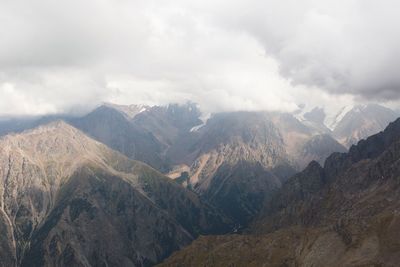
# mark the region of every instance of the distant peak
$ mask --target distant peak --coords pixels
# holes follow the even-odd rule
[[[131,119],[132,119],[137,115],[150,109],[151,107],[152,106],[141,104],[137,104],[125,105],[117,104],[106,102],[104,102],[102,106],[103,106],[114,109],[118,111],[128,118]]]
[[[324,121],[326,117],[326,114],[324,109],[320,107],[314,107],[311,111],[304,113],[303,118],[309,121],[318,123],[323,124]]]
[[[62,120],[61,119],[57,119],[57,120],[50,122],[49,123],[42,126],[40,127],[45,127],[62,128],[74,128],[74,127]]]
[[[334,130],[336,127],[342,120],[346,115],[349,112],[354,109],[354,106],[350,105],[346,106],[343,106],[335,115],[331,117],[327,117],[325,120],[325,124],[329,129]]]
[[[62,120],[56,120],[45,124],[41,125],[35,128],[27,130],[21,133],[15,135],[38,135],[36,134],[43,135],[50,135],[61,134],[64,136],[69,136],[84,135],[82,132],[73,126]]]

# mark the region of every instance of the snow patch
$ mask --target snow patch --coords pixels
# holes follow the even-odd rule
[[[202,114],[200,118],[200,119],[202,122],[202,123],[198,125],[191,128],[190,131],[191,132],[195,132],[199,130],[200,129],[205,126],[208,120],[211,116],[211,113],[205,113],[207,114]]]
[[[342,108],[340,110],[336,115],[329,117],[326,118],[324,123],[330,130],[334,130],[336,127],[348,113],[349,112],[352,110],[353,110],[354,106],[348,105],[350,106],[345,106]]]
[[[190,132],[195,132],[199,130],[201,128],[206,125],[206,123],[202,123],[202,124],[195,126],[190,129]]]

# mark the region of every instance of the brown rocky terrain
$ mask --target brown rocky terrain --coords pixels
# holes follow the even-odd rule
[[[70,123],[96,140],[122,153],[132,159],[142,161],[159,170],[163,170],[167,169],[162,158],[162,153],[165,148],[152,133],[136,125],[132,124],[129,117],[123,112],[107,105],[103,105],[83,117],[71,119]]]
[[[168,147],[180,142],[182,135],[186,134],[194,127],[202,123],[200,119],[201,113],[196,104],[189,102],[185,104],[170,104],[166,106],[154,106],[136,115],[131,121],[135,125],[144,129],[151,133],[163,144]]]
[[[347,151],[345,147],[339,143],[328,134],[322,134],[318,135],[314,135],[299,148],[297,154],[297,161],[300,166],[304,166],[308,165],[311,161],[316,161],[320,164],[323,165],[326,159],[334,152],[341,152],[343,153]]]
[[[19,134],[9,135],[0,139],[0,227],[2,234],[0,238],[0,262],[6,266],[148,266],[160,261],[174,251],[188,244],[199,234],[225,232],[230,230],[229,221],[216,210],[203,202],[193,193],[180,186],[145,164],[132,160],[94,140],[64,122],[59,121]]]
[[[257,213],[267,197],[289,177],[313,160],[317,160],[322,163],[331,152],[345,150],[336,141],[327,135],[320,135],[319,131],[301,122],[290,114],[263,112],[232,112],[215,114],[204,124],[199,118],[200,112],[195,104],[188,103],[184,105],[175,105],[147,107],[106,104],[80,118],[69,118],[69,122],[93,138],[133,159],[142,161],[162,172],[194,191],[207,201],[211,201],[216,207],[229,208],[225,203],[241,203],[234,214],[228,209],[224,211],[242,225],[251,220]]]
[[[400,215],[399,211],[400,203],[400,119],[388,126],[385,131],[369,138],[352,147],[348,153],[337,153],[330,156],[322,168],[317,162],[312,162],[305,170],[287,181],[271,200],[266,202],[266,207],[260,217],[251,227],[247,234],[207,237],[201,237],[188,247],[166,260],[161,266],[398,266],[400,259]]]
[[[241,225],[246,225],[258,212],[265,200],[289,177],[298,169],[312,160],[318,160],[323,162],[328,155],[335,151],[343,151],[347,150],[328,135],[315,135],[314,131],[303,124],[290,114],[263,112],[232,112],[216,114],[208,120],[205,125],[183,137],[177,145],[168,150],[167,157],[180,166],[170,174],[176,178],[178,172],[186,173],[189,177],[183,184],[190,187],[204,198],[222,209]]]
[[[333,129],[332,136],[345,146],[349,148],[351,145],[355,144],[360,140],[377,133],[383,130],[390,122],[395,120],[398,116],[396,112],[383,106],[370,104],[371,105],[359,105],[354,107],[344,115]]]

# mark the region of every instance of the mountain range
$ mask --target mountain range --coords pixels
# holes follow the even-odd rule
[[[57,121],[20,134],[8,135],[0,139],[0,178],[0,205],[1,209],[0,224],[2,235],[0,241],[0,262],[5,266],[98,266],[104,264],[116,266],[148,266],[160,261],[172,252],[188,244],[199,234],[228,232],[231,228],[231,221],[214,208],[200,200],[196,194],[187,190],[147,165],[130,159],[98,142],[90,138],[75,128],[61,121]]]
[[[332,118],[327,118],[323,109],[318,107],[306,112],[287,113],[263,111],[242,111],[211,114],[206,121],[195,103],[160,106],[131,105],[126,106],[107,103],[82,116],[58,115],[40,117],[0,119],[0,178],[0,227],[3,233],[0,240],[0,262],[10,266],[151,266],[163,260],[175,251],[180,250],[164,263],[168,266],[242,266],[246,260],[257,267],[270,261],[271,266],[320,266],[325,256],[342,260],[329,262],[327,266],[352,265],[343,258],[364,264],[355,257],[374,250],[375,256],[362,258],[368,263],[379,263],[378,258],[382,256],[385,262],[394,262],[395,257],[379,244],[387,239],[375,231],[376,241],[364,240],[367,227],[381,227],[374,223],[383,216],[380,212],[394,210],[397,203],[395,186],[397,152],[395,147],[400,131],[400,121],[393,123],[383,132],[359,142],[363,138],[380,131],[397,116],[396,112],[378,105],[357,106],[345,108]],[[390,256],[375,252],[381,249]],[[328,254],[333,250],[343,254]],[[397,243],[389,248],[394,251]],[[184,249],[199,236],[193,244]]]
[[[306,169],[290,178],[272,197],[267,200],[259,217],[252,224],[245,234],[239,235],[235,234],[220,236],[203,236],[184,249],[174,254],[159,266],[397,266],[400,260],[400,244],[399,183],[400,171],[399,167],[400,153],[400,119],[389,125],[384,132],[374,135],[352,147],[348,153],[334,153],[326,161],[323,167],[313,160]]]

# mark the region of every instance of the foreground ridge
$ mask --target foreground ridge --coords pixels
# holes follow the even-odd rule
[[[201,237],[188,247],[174,254],[159,266],[243,266],[369,266],[396,266],[400,260],[400,215],[399,211],[400,203],[400,160],[400,119],[389,125],[384,131],[358,143],[350,149],[349,153],[337,153],[330,156],[323,168],[316,162],[312,162],[304,171],[289,179],[267,204],[262,216],[252,226],[248,234],[205,237]]]
[[[18,134],[9,135],[0,139],[0,228],[3,234],[0,243],[0,262],[7,266],[96,266],[104,264],[115,266],[147,266],[155,264],[176,250],[184,247],[200,234],[217,233],[224,233],[230,230],[229,221],[216,210],[202,201],[193,193],[185,189],[145,164],[131,160],[121,154],[90,138],[72,126],[62,121],[58,121]]]

